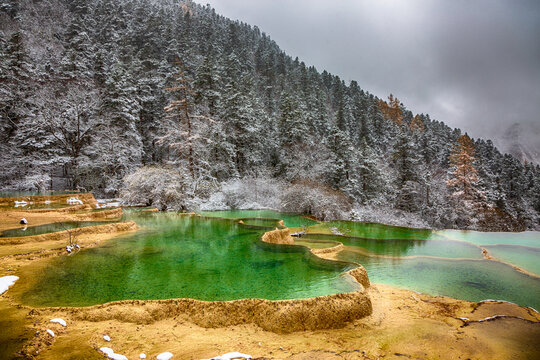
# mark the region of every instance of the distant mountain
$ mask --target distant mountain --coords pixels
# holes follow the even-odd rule
[[[540,124],[536,127],[530,126],[525,129],[522,124],[514,123],[507,128],[501,135],[500,139],[496,143],[503,153],[508,153],[523,162],[525,161],[540,164]]]

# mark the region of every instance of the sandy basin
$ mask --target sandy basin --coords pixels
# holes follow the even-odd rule
[[[370,284],[361,268],[353,270],[353,276],[364,285],[364,291],[299,300],[273,301],[252,299],[222,302],[206,302],[188,299],[140,301],[123,301],[82,308],[33,308],[17,304],[12,295],[23,285],[25,275],[37,270],[51,257],[64,254],[65,238],[57,233],[53,237],[0,245],[0,276],[16,275],[22,278],[0,298],[0,324],[3,328],[0,337],[0,354],[19,352],[20,358],[51,359],[103,359],[104,355],[96,350],[105,345],[133,360],[143,351],[151,359],[161,352],[170,351],[175,355],[173,359],[203,359],[236,350],[261,359],[436,359],[527,359],[540,358],[540,315],[533,310],[508,303],[483,302],[479,303],[440,297],[433,297],[378,284]],[[28,212],[15,211],[2,213],[0,230],[16,227],[19,219],[24,216],[36,225],[56,221],[84,219],[85,214],[70,214],[63,212]],[[82,248],[96,246],[120,233],[136,230],[136,224],[104,225],[88,228],[76,237]],[[264,235],[267,242],[287,243],[291,241],[286,229]],[[313,250],[319,256],[333,260],[340,246],[322,251]],[[61,318],[67,321],[67,327],[48,322],[54,318]],[[56,334],[53,339],[45,329],[50,329]],[[105,333],[111,337],[110,343],[103,339]]]

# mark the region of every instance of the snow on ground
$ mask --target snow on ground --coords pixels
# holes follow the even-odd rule
[[[51,337],[55,337],[55,335],[53,331],[49,329],[46,330],[46,331]]]
[[[110,342],[111,340],[111,339],[108,335],[104,335],[103,338],[104,340]]]
[[[77,198],[73,197],[67,199],[67,204],[72,205],[83,205],[83,201]]]
[[[120,203],[118,200],[112,199],[99,199],[97,200],[98,204],[96,204],[97,208],[120,207]]]
[[[210,359],[206,359],[209,360],[224,360],[243,359],[252,359],[252,356],[250,355],[244,354],[237,352],[229,352],[231,353],[227,353],[220,356],[214,357]]]
[[[3,276],[5,277],[0,277],[0,295],[7,291],[10,286],[14,285],[15,281],[16,281],[20,278],[16,276]]]
[[[140,359],[146,359],[146,354],[145,353],[141,353],[139,356]]]
[[[157,356],[157,360],[168,360],[172,358],[173,356],[173,354],[169,352],[165,352],[163,353],[162,353]]]
[[[99,349],[102,352],[109,358],[115,360],[127,360],[127,357],[123,355],[114,353],[114,352],[111,348],[107,347],[103,347]]]
[[[66,321],[60,318],[56,318],[49,321],[52,323],[57,323],[65,327],[67,326]]]
[[[14,204],[15,202],[15,207],[22,207],[27,206],[28,203],[27,202],[23,200],[24,201],[16,201],[15,199]]]

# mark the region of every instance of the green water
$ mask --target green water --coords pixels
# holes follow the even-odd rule
[[[268,219],[248,218],[241,218],[243,219],[239,219],[246,225],[256,226],[263,227],[267,227],[271,228],[282,227],[277,223],[279,223],[279,219]]]
[[[442,236],[449,239],[468,242],[479,245],[494,245],[498,244],[515,245],[519,245],[540,248],[540,232],[531,231],[515,233],[501,232],[483,232],[473,231],[451,230],[442,230],[434,232],[439,236]]]
[[[457,241],[437,240],[427,240],[371,239],[357,238],[319,234],[309,234],[304,236],[310,239],[329,240],[338,241],[342,243],[346,246],[362,248],[372,255],[379,255],[399,257],[420,256],[428,256],[450,258],[461,258],[482,259],[481,249],[475,245],[464,242]]]
[[[333,247],[339,244],[339,243],[333,241],[313,240],[300,238],[302,239],[295,239],[295,244],[298,245],[306,246],[312,249],[320,249]]]
[[[354,290],[357,286],[341,273],[352,267],[349,262],[361,263],[366,268],[372,282],[389,284],[435,295],[442,295],[474,301],[492,298],[540,308],[540,279],[522,274],[508,265],[483,259],[478,244],[484,245],[496,257],[536,273],[540,272],[540,247],[530,247],[487,244],[539,244],[538,232],[520,233],[486,233],[448,230],[436,231],[341,221],[321,224],[298,215],[284,214],[269,210],[252,210],[204,212],[202,217],[165,213],[143,212],[125,210],[125,220],[135,220],[142,230],[136,233],[116,238],[97,248],[84,250],[73,256],[54,259],[45,271],[41,272],[34,287],[25,291],[21,298],[24,303],[36,306],[83,306],[125,299],[160,299],[185,297],[206,300],[228,300],[244,298],[289,299],[310,297]],[[316,225],[316,228],[336,226],[348,234],[362,237],[349,237],[321,234],[311,234],[297,240],[297,244],[313,248],[323,248],[336,245],[333,241],[341,241],[347,248],[338,254],[339,262],[322,260],[310,255],[306,247],[268,244],[259,241],[264,231],[277,225],[276,219],[283,219],[288,226]],[[370,256],[354,251],[353,247],[362,249]],[[243,219],[244,226],[231,219]]]
[[[478,301],[488,299],[504,300],[516,303],[523,306],[531,306],[540,310],[540,279],[528,276],[516,271],[509,266],[494,261],[484,260],[456,260],[425,258],[402,259],[396,258],[369,257],[350,251],[343,251],[338,254],[339,259],[345,261],[352,261],[361,263],[366,269],[372,283],[381,283],[411,289],[432,295],[441,295],[473,301]]]
[[[234,221],[180,215],[173,213],[152,213],[128,212],[125,218],[134,220],[144,229],[134,234],[117,238],[97,248],[84,250],[73,256],[65,256],[52,260],[48,267],[37,280],[33,287],[21,295],[21,301],[32,306],[83,306],[125,299],[147,299],[192,298],[204,300],[228,300],[245,298],[286,299],[311,297],[355,290],[357,286],[341,273],[351,268],[350,264],[322,260],[310,255],[305,247],[267,244],[258,240],[265,230],[242,226]]]
[[[494,257],[518,266],[540,276],[540,248],[536,248],[520,246],[506,245],[491,245],[485,247]]]
[[[60,222],[41,225],[16,228],[2,231],[0,235],[0,238],[5,237],[18,237],[38,235],[55,232],[82,227],[93,226],[97,225],[108,224],[112,221],[72,221],[70,222]]]
[[[272,210],[226,210],[222,211],[204,211],[199,214],[210,217],[219,217],[232,219],[253,218],[282,219],[286,227],[297,227],[310,226],[318,223],[317,222],[308,218],[296,214],[282,213]]]
[[[330,228],[335,227],[346,236],[376,239],[410,239],[427,240],[444,239],[444,237],[429,229],[418,229],[385,225],[376,223],[367,223],[348,221],[333,221],[325,223],[325,227]]]

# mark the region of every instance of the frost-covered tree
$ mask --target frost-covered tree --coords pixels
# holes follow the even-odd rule
[[[131,205],[141,205],[157,207],[161,210],[173,209],[180,210],[185,209],[188,198],[185,192],[186,176],[175,169],[170,167],[146,166],[138,169],[124,178],[126,186],[121,193],[121,198],[123,203]]]
[[[52,146],[58,150],[60,154],[66,158],[65,162],[56,165],[63,165],[70,177],[72,188],[77,189],[81,181],[80,174],[87,148],[91,147],[97,133],[104,124],[98,116],[99,100],[96,93],[88,89],[80,87],[71,87],[66,90],[62,89],[46,91],[41,94],[39,114],[35,118],[35,122],[29,123],[26,127],[27,133],[34,133],[34,149],[44,147],[47,143],[40,143],[43,139],[40,135],[48,135]],[[56,95],[53,101],[48,97],[52,94]]]

